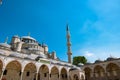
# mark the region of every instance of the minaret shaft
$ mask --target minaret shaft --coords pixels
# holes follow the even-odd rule
[[[72,56],[71,48],[71,44],[70,37],[70,33],[68,25],[67,26],[67,30],[66,28],[67,33],[66,38],[67,36],[67,49],[68,61],[70,63],[72,63],[71,54]]]

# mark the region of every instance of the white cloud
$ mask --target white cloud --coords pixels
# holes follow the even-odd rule
[[[120,48],[119,50],[120,46],[120,26],[119,28],[120,24],[120,8],[119,3],[120,5],[120,0],[88,0],[88,5],[91,12],[92,10],[93,14],[94,12],[97,18],[96,21],[92,21],[91,19],[87,19],[84,23],[82,31],[82,33],[84,33],[88,35],[84,42],[83,46],[81,48],[81,43],[78,50],[78,46],[76,50],[74,50],[74,52],[75,54],[73,55],[83,55],[87,57],[88,61],[93,62],[98,59],[104,60],[111,55],[115,57],[120,57]],[[81,35],[84,36],[84,35],[85,34]],[[95,33],[95,37],[94,35]]]
[[[76,56],[85,56],[87,58],[88,62],[94,62],[96,60],[100,59],[101,60],[105,60],[112,55],[114,57],[118,57],[116,58],[120,57],[119,53],[120,55],[119,45],[118,47],[114,47],[114,44],[113,47],[111,47],[112,45],[100,47],[100,46],[95,47],[91,45],[88,47],[86,47],[86,46],[77,50],[73,50],[73,55]]]
[[[94,56],[94,53],[92,53],[87,51],[86,50],[84,54],[86,57],[90,57]]]

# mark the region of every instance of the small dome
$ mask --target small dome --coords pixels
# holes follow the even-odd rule
[[[83,63],[79,63],[78,66],[83,66],[84,64]]]
[[[96,60],[95,63],[97,63],[104,62],[102,60]]]
[[[7,48],[10,48],[11,46],[9,44],[5,43],[0,43],[0,46]]]
[[[117,59],[117,58],[110,56],[112,57],[109,57],[105,60],[109,61]]]
[[[19,36],[17,35],[12,36],[15,38],[19,38]]]
[[[93,63],[88,62],[83,65],[91,65]]]
[[[42,44],[43,47],[48,47],[47,44],[43,43],[45,44]]]
[[[36,41],[37,40],[29,36],[23,36],[22,39],[28,39]]]

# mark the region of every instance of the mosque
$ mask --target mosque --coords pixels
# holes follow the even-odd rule
[[[0,43],[0,80],[120,80],[120,58],[110,57],[103,61],[101,60],[97,60],[93,63],[87,63],[83,65],[79,65],[81,66],[79,67],[72,65],[71,55],[72,56],[71,46],[70,37],[70,32],[68,26],[67,24],[67,30],[66,28],[67,36],[67,48],[68,62],[61,61],[56,55],[56,53],[54,50],[51,54],[48,50],[48,46],[46,44],[42,44],[40,43],[35,39],[29,35],[20,37],[17,35],[13,36],[9,45],[7,42],[7,38],[6,41],[4,43]],[[2,3],[2,0],[0,0],[0,7]]]
[[[84,72],[81,68],[74,65],[72,65],[71,57],[72,55],[71,46],[70,37],[70,33],[68,25],[67,26],[66,33],[68,34],[66,35],[67,41],[67,48],[68,62],[61,61],[56,55],[56,52],[54,51],[50,53],[46,44],[42,44],[40,43],[35,39],[29,35],[28,36],[24,36],[20,37],[17,35],[13,36],[9,45],[7,42],[7,38],[6,41],[4,43],[0,43],[0,80],[85,80],[85,77]]]

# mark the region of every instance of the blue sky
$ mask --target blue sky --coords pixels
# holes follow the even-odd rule
[[[49,46],[49,50],[50,52],[55,51],[61,60],[67,61],[67,56],[66,51],[67,53],[66,40],[66,25],[68,22],[70,29],[71,33],[71,37],[72,47],[73,56],[77,56],[82,55],[86,56],[89,62],[93,62],[94,60],[99,59],[103,60],[111,55],[111,56],[116,57],[120,57],[120,8],[119,3],[120,5],[120,0],[3,0],[3,4],[1,5],[0,6],[0,42],[4,42],[5,39],[8,35],[9,39],[9,43],[10,42],[10,38],[14,35],[24,36],[28,34],[28,32],[30,32],[32,37],[36,38],[40,43],[44,42],[45,43]]]

